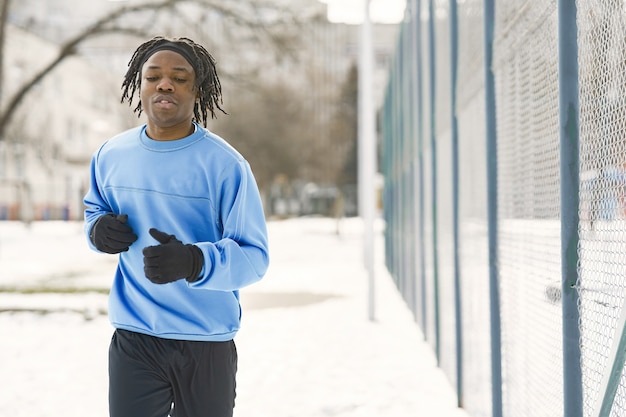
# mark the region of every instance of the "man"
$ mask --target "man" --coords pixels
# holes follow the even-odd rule
[[[138,47],[132,57],[122,85],[122,99],[132,105],[134,94],[139,92],[139,102],[133,111],[147,115],[147,124],[122,133],[105,142],[92,157],[90,189],[85,197],[85,229],[91,248],[101,252],[120,255],[109,299],[109,318],[115,329],[109,351],[109,403],[111,417],[206,416],[214,417],[233,416],[237,354],[233,339],[240,326],[239,289],[260,280],[266,272],[269,263],[266,225],[259,192],[249,166],[242,156],[222,139],[205,128],[209,112],[214,118],[216,109],[221,111],[221,89],[213,57],[200,45],[189,39],[156,37]]]

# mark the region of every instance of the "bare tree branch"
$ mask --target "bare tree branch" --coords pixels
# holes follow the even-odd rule
[[[56,58],[46,66],[35,74],[19,89],[13,95],[8,101],[3,112],[0,115],[0,142],[4,139],[6,128],[15,112],[28,93],[49,73],[68,57],[76,54],[77,46],[83,42],[98,35],[115,32],[130,32],[130,29],[124,29],[120,27],[105,27],[109,24],[115,21],[122,16],[140,11],[162,9],[167,7],[171,7],[175,4],[175,0],[166,0],[166,1],[147,3],[140,5],[122,7],[103,17],[62,45]]]

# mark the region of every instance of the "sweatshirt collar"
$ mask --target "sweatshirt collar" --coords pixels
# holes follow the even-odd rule
[[[167,141],[159,141],[151,139],[146,132],[147,125],[142,126],[140,134],[140,139],[142,146],[150,150],[157,151],[172,151],[184,148],[191,145],[201,139],[204,135],[203,129],[195,122],[193,122],[194,126],[194,132],[186,137],[179,139]]]

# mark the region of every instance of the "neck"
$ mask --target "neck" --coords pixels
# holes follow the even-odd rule
[[[151,139],[161,141],[178,140],[193,134],[195,128],[193,122],[190,121],[172,126],[158,126],[148,121],[146,129],[146,133]]]

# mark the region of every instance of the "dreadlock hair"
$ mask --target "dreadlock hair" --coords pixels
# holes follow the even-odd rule
[[[190,61],[195,73],[195,86],[198,90],[198,100],[194,106],[194,120],[201,121],[206,127],[209,111],[212,118],[216,118],[215,110],[219,109],[222,113],[227,114],[220,106],[223,102],[222,97],[221,84],[216,71],[216,61],[203,46],[186,37],[170,38],[157,36],[140,45],[133,54],[122,84],[122,104],[126,99],[131,107],[135,93],[141,86],[141,69],[147,59],[164,44],[174,44],[183,51],[186,59]],[[140,98],[137,106],[132,110],[140,116],[143,110]]]

